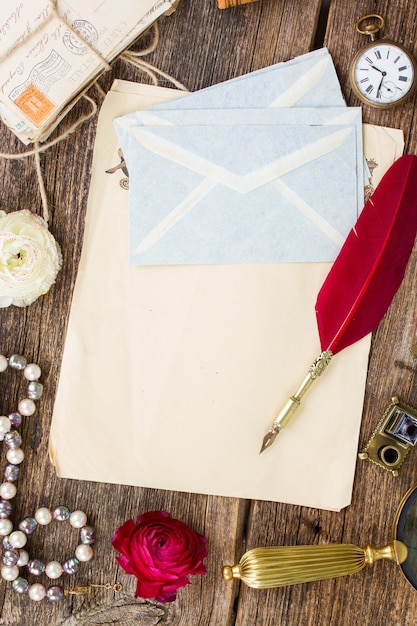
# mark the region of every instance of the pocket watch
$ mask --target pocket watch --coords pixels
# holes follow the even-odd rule
[[[357,53],[352,62],[350,70],[350,79],[356,96],[365,103],[371,106],[379,108],[389,108],[404,102],[407,98],[411,96],[415,88],[417,79],[417,67],[416,62],[411,53],[398,43],[390,40],[377,38],[378,34],[383,28],[385,23],[383,18],[376,14],[370,14],[359,19],[356,23],[356,29],[359,33],[369,35],[372,41]],[[364,26],[365,21],[374,20],[374,21]]]

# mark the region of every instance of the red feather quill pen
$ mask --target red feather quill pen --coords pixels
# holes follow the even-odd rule
[[[308,374],[298,389],[275,418],[271,428],[264,438],[261,452],[271,445],[279,432],[288,422],[299,405],[302,397],[315,379],[322,373],[334,355],[376,329],[388,308],[403,279],[408,260],[414,244],[417,230],[417,156],[405,155],[396,161],[386,173],[365,206],[354,227],[350,232],[319,292],[315,308],[322,353],[311,366]]]

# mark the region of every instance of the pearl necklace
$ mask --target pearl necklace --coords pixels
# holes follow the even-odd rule
[[[18,526],[18,530],[13,530],[13,524],[9,517],[12,511],[11,501],[17,493],[16,483],[25,452],[21,449],[22,438],[18,430],[22,422],[22,416],[26,417],[34,414],[36,410],[35,400],[39,400],[43,391],[43,386],[39,381],[42,369],[35,363],[28,364],[25,356],[14,354],[8,358],[0,354],[0,372],[4,372],[9,367],[15,370],[21,370],[25,379],[29,381],[27,398],[22,399],[18,404],[18,411],[5,416],[0,416],[0,438],[8,448],[6,455],[8,464],[5,470],[5,480],[0,486],[0,534],[3,538],[3,565],[0,570],[1,576],[5,581],[11,581],[16,592],[20,594],[27,593],[32,600],[39,601],[45,597],[52,602],[60,601],[67,594],[85,594],[91,592],[92,587],[101,587],[121,591],[121,584],[90,585],[65,591],[61,585],[53,585],[46,588],[44,584],[36,583],[30,585],[27,579],[21,576],[19,568],[26,567],[29,574],[36,576],[46,575],[50,580],[58,580],[64,573],[70,576],[78,572],[81,562],[88,562],[93,556],[92,545],[95,539],[94,529],[87,525],[87,515],[82,511],[77,510],[72,512],[65,506],[59,506],[52,511],[45,507],[38,508],[33,517],[25,517]],[[31,558],[24,548],[30,535],[40,526],[48,526],[53,520],[60,523],[68,520],[71,526],[80,530],[80,543],[75,550],[75,554],[63,563],[51,561],[46,564],[36,558]]]

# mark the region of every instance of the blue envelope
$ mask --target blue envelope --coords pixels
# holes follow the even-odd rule
[[[357,218],[357,147],[355,126],[250,124],[175,125],[131,127],[124,133],[117,123],[122,150],[129,170],[131,213],[131,262],[142,264],[260,263],[334,260],[347,234]]]
[[[357,179],[357,207],[355,221],[363,207],[364,200],[365,174],[368,170],[363,153],[362,128],[362,109],[358,107],[319,107],[314,108],[306,107],[292,107],[294,108],[240,109],[178,109],[166,110],[156,109],[139,111],[118,121],[120,127],[126,130],[133,126],[190,125],[204,125],[257,124],[292,125],[301,126],[306,124],[311,125],[334,125],[338,126],[355,125],[357,154],[356,155]]]
[[[352,112],[345,105],[331,57],[325,48],[179,98],[148,110],[145,116],[132,114],[114,121],[130,176],[130,256],[132,264],[174,264],[333,261],[363,205],[363,165],[360,116],[357,109]],[[352,117],[339,121],[337,111]],[[320,111],[325,107],[334,107],[334,111]]]
[[[154,109],[203,108],[246,108],[267,107],[286,108],[297,106],[319,107],[324,106],[346,106],[331,55],[325,47],[294,58],[209,87],[190,94],[183,98],[158,105]]]

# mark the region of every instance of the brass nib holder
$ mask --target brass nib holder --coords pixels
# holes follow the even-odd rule
[[[338,577],[358,572],[368,565],[373,565],[376,560],[387,559],[399,564],[403,563],[407,557],[407,548],[402,542],[396,540],[383,547],[377,548],[369,546],[363,549],[351,544],[333,544],[302,546],[287,546],[254,548],[245,553],[238,564],[233,566],[226,565],[223,569],[223,578],[227,581],[238,579],[253,588],[272,588]]]
[[[330,361],[333,355],[331,351],[328,350],[321,353],[310,366],[309,371],[294,395],[290,397],[282,409],[275,418],[270,429],[265,436],[263,440],[260,452],[261,453],[273,444],[281,429],[287,425],[300,405],[302,398],[315,380],[323,373]]]

